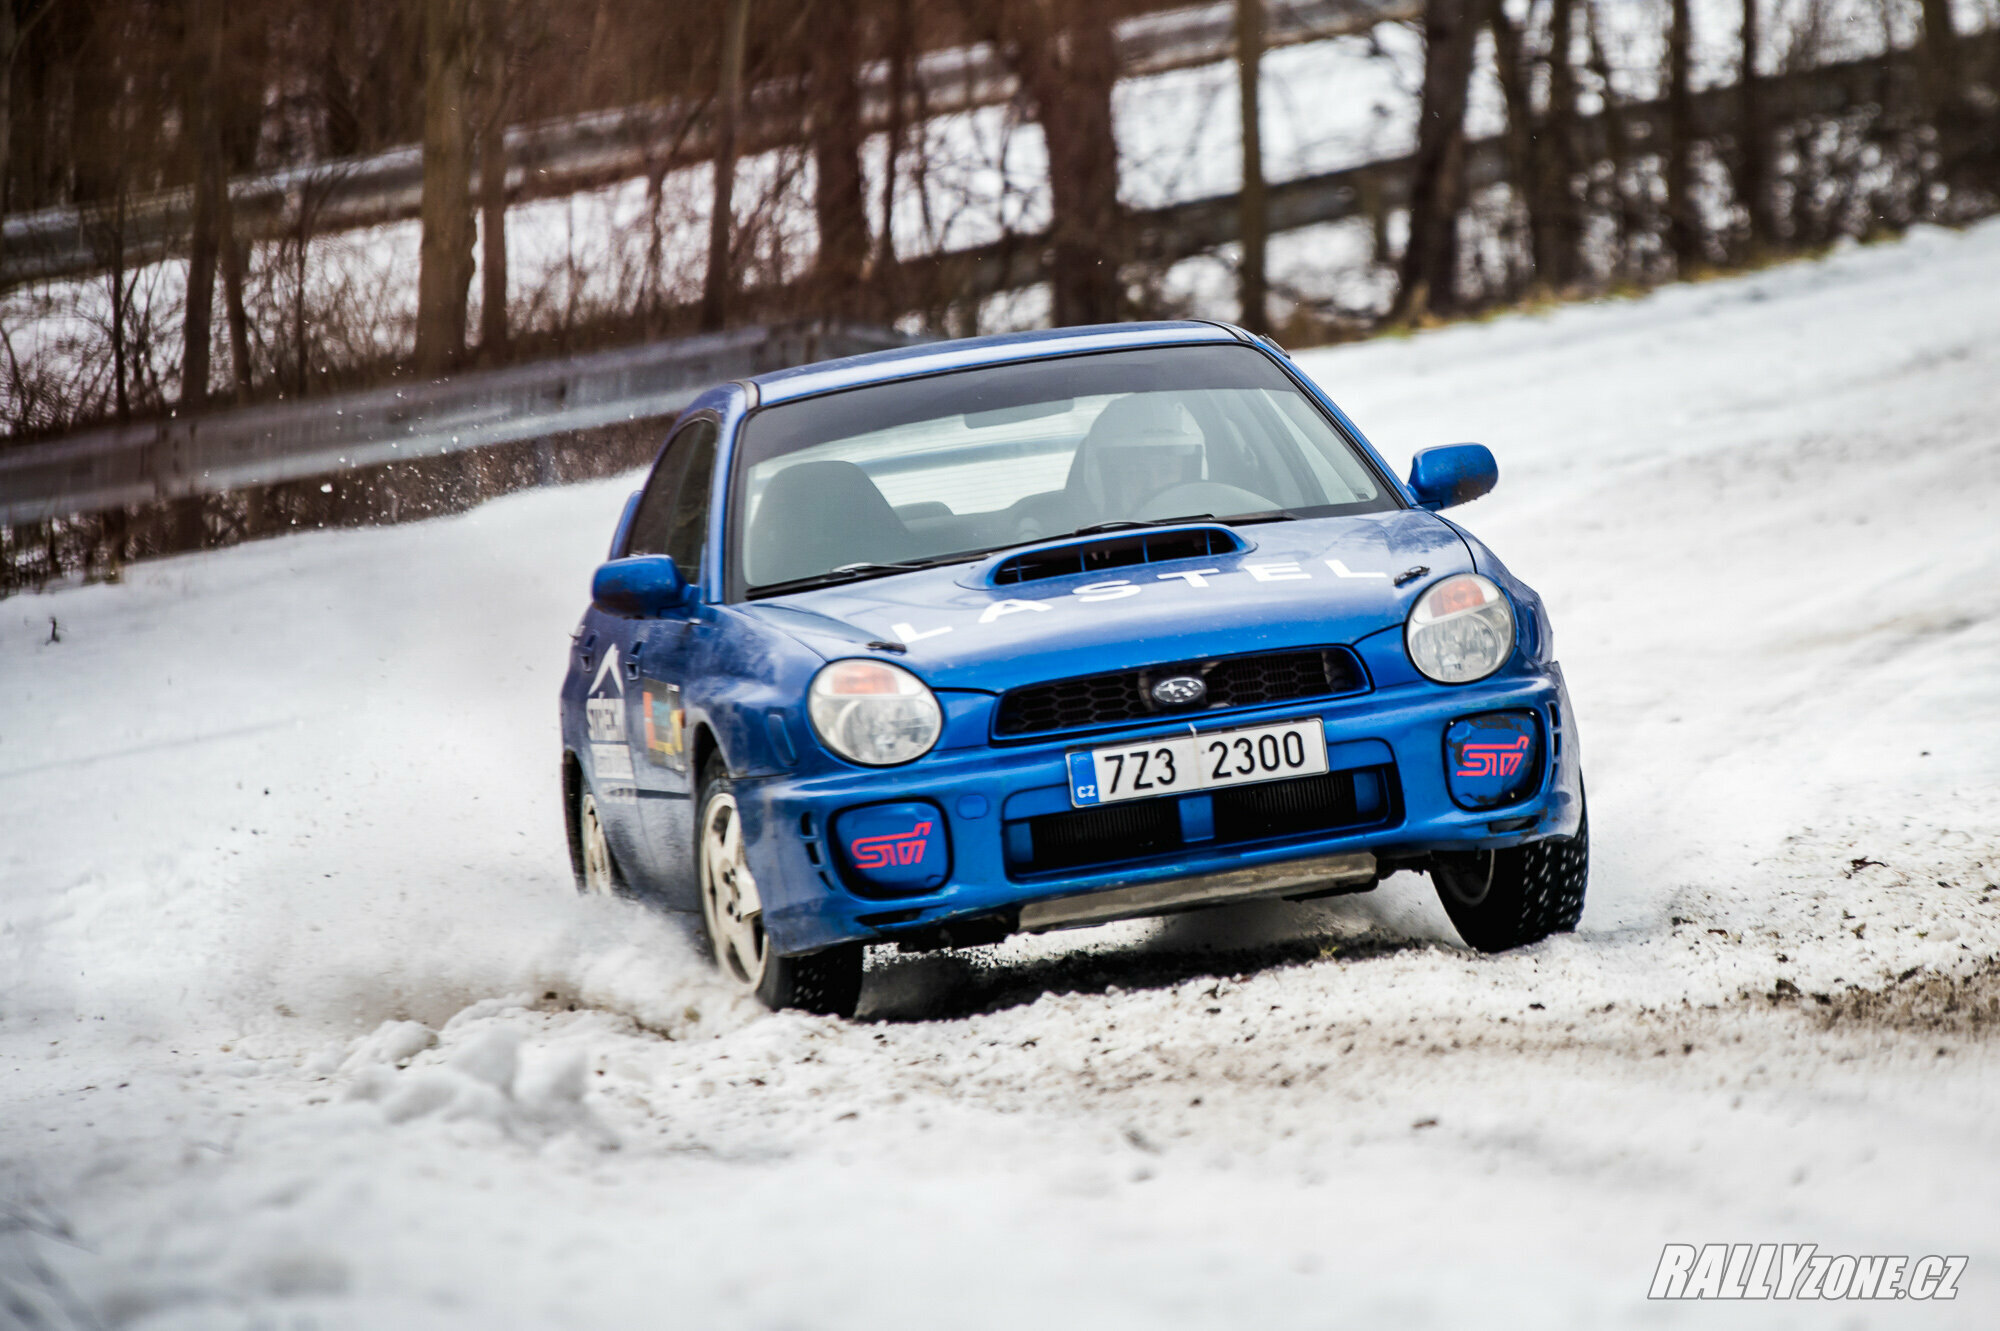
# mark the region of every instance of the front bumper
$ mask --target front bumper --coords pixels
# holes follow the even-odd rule
[[[975,921],[991,936],[1015,927],[1042,928],[1178,909],[1228,897],[1230,881],[1253,885],[1233,895],[1298,895],[1364,889],[1397,861],[1419,860],[1432,851],[1500,848],[1576,832],[1582,808],[1579,746],[1560,669],[1551,665],[1452,689],[1427,683],[1399,684],[1353,698],[1203,716],[1204,730],[1316,715],[1325,726],[1332,768],[1387,774],[1382,802],[1366,824],[1217,844],[1191,843],[1113,863],[1047,870],[1025,869],[1008,834],[1030,816],[1068,808],[1065,756],[1072,749],[1185,732],[1185,723],[1144,726],[1083,739],[941,749],[906,767],[879,771],[845,767],[738,780],[736,789],[750,863],[762,895],[766,930],[782,954],[806,953],[849,940],[884,942]],[[842,810],[894,801],[923,801],[938,811],[949,846],[949,877],[940,886],[911,895],[872,892],[838,864],[829,829]],[[1470,810],[1455,803],[1447,783],[1444,733],[1457,719],[1495,711],[1528,711],[1538,719],[1543,739],[1539,776],[1520,799]],[[1200,887],[1220,883],[1221,897]]]

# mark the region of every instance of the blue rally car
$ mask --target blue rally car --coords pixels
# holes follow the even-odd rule
[[[1573,928],[1583,907],[1589,846],[1577,735],[1542,601],[1473,536],[1435,513],[1489,491],[1497,465],[1478,444],[1427,449],[1400,485],[1356,428],[1275,345],[1221,324],[1180,322],[1085,328],[916,346],[765,375],[710,390],[684,413],[623,516],[575,637],[561,699],[570,848],[580,887],[700,912],[721,970],[772,1006],[850,1014],[857,1003],[867,943],[940,948],[1258,897],[1297,899],[1366,890],[1395,869],[1427,870],[1465,942],[1492,952]]]

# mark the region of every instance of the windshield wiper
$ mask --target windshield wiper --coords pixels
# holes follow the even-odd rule
[[[992,552],[986,549],[942,555],[926,559],[895,562],[863,562],[847,564],[822,573],[749,588],[745,599],[756,599],[841,584],[972,560]]]
[[[1149,528],[1205,521],[1234,525],[1293,520],[1293,514],[1281,509],[1270,510],[1218,519],[1213,513],[1203,513],[1149,520],[1114,520],[1081,527],[1062,537],[1041,539],[1064,539],[1125,530]]]
[[[1084,526],[1067,533],[1064,538],[1085,536],[1122,530],[1146,528],[1190,522],[1215,520],[1212,513],[1200,513],[1153,520],[1114,520]]]

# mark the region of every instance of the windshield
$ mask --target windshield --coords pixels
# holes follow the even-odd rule
[[[872,386],[770,407],[746,421],[735,474],[732,594],[753,596],[817,579],[839,580],[956,555],[970,556],[1110,523],[1146,523],[1182,517],[1321,516],[1396,508],[1392,492],[1319,409],[1262,353],[1242,345],[1203,345],[1116,352],[979,369]]]

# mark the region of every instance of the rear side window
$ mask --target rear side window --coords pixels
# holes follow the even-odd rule
[[[688,582],[698,582],[705,554],[707,509],[718,435],[715,422],[703,420],[692,423],[674,436],[644,490],[624,554],[628,555],[663,554],[672,556]]]

